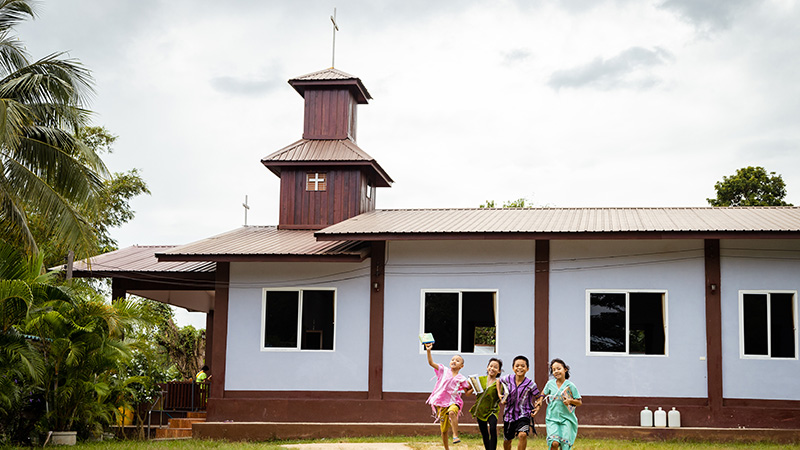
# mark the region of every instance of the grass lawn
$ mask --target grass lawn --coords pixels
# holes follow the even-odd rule
[[[276,450],[285,449],[284,445],[303,443],[311,443],[360,442],[364,443],[399,442],[405,443],[416,450],[428,450],[442,447],[439,440],[430,436],[401,437],[394,436],[390,437],[339,439],[323,439],[311,441],[279,441],[255,443],[246,443],[219,441],[197,440],[155,441],[109,441],[93,443],[82,443],[73,448],[77,450],[93,449],[130,450],[168,449],[185,450],[219,449],[226,450]],[[687,442],[679,441],[655,442],[584,439],[579,437],[575,447],[576,450],[633,450],[644,449],[648,450],[733,449],[800,449],[800,444],[744,443],[733,443]],[[479,435],[468,435],[462,435],[462,443],[450,447],[454,450],[482,450],[483,446]],[[529,440],[528,448],[545,450],[547,446],[542,437]],[[502,442],[497,447],[502,450]],[[512,448],[516,449],[516,442]]]

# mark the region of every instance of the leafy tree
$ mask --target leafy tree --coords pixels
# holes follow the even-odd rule
[[[525,198],[520,198],[518,199],[504,202],[502,208],[521,208],[532,207]],[[495,208],[496,204],[494,200],[487,200],[485,203],[480,205],[479,208]]]
[[[33,62],[29,60],[23,45],[11,32],[13,27],[22,20],[34,17],[31,0],[1,0],[0,5],[0,230],[4,239],[29,251],[37,252],[37,246],[28,224],[28,217],[31,212],[40,214],[49,231],[76,249],[92,245],[92,229],[76,206],[92,209],[97,204],[103,187],[101,177],[108,172],[98,155],[76,137],[76,133],[87,120],[88,112],[83,106],[92,90],[90,72],[76,60],[62,58],[63,53],[55,53]]]
[[[718,207],[739,206],[793,206],[784,201],[786,194],[786,187],[781,175],[776,175],[774,171],[768,173],[762,166],[755,167],[749,166],[737,170],[735,175],[723,176],[723,180],[714,184],[717,195],[715,199],[707,198],[708,203],[712,206]]]
[[[89,207],[82,205],[75,205],[75,207],[92,227],[92,236],[91,245],[86,245],[75,254],[75,259],[82,259],[117,249],[117,241],[111,237],[111,228],[116,228],[133,219],[135,214],[129,204],[133,198],[143,194],[150,194],[148,187],[136,168],[125,172],[116,172],[103,180],[103,187],[96,204]],[[32,234],[40,249],[45,255],[45,266],[50,267],[62,264],[65,256],[73,247],[68,243],[59,239],[57,235],[48,227],[46,218],[42,215],[33,213],[28,217]],[[118,137],[110,133],[106,128],[97,126],[85,126],[78,130],[78,139],[96,154],[101,155],[113,152],[113,144]]]

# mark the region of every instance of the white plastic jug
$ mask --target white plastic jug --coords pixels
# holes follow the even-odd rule
[[[660,407],[658,407],[658,410],[654,412],[654,427],[667,427],[667,413]]]
[[[640,426],[645,427],[653,427],[653,411],[649,410],[646,405],[640,413]]]
[[[668,426],[671,427],[680,427],[680,413],[674,406],[668,413]]]

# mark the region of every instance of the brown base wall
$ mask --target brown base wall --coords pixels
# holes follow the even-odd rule
[[[208,406],[208,420],[214,422],[302,422],[323,423],[328,422],[349,423],[432,423],[431,408],[424,403],[428,394],[386,394],[383,400],[368,400],[365,395],[356,393],[328,398],[310,398],[308,393],[284,393],[284,398],[275,393],[273,398],[245,398],[239,394],[232,398],[210,399]],[[590,425],[622,427],[639,425],[640,412],[645,405],[655,411],[660,405],[665,411],[675,407],[681,413],[681,426],[695,428],[735,428],[800,429],[800,401],[761,401],[725,400],[720,411],[713,414],[705,399],[673,398],[584,397],[583,402],[577,413],[581,426]],[[461,423],[468,424],[476,423],[467,412],[474,399],[467,398]],[[539,415],[536,421],[543,421],[543,415]]]
[[[237,441],[259,441],[317,439],[336,439],[375,436],[431,436],[431,441],[438,442],[439,436],[439,425],[427,423],[325,423],[228,422],[206,422],[192,424],[193,439],[202,439]],[[800,430],[705,428],[663,428],[617,427],[580,425],[578,439],[618,439],[648,441],[671,440],[690,440],[720,442],[759,442],[800,443]],[[463,434],[478,434],[477,425],[465,424],[459,427]],[[533,439],[544,440],[545,432],[543,425],[537,425],[538,436]]]

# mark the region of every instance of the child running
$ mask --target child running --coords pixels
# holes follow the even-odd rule
[[[482,393],[478,395],[475,403],[469,411],[472,416],[476,419],[483,439],[485,450],[496,450],[497,446],[497,416],[500,399],[497,387],[497,377],[502,371],[502,360],[495,358],[490,358],[487,368],[487,375],[479,377],[479,381],[483,389]]]
[[[514,358],[512,369],[514,373],[507,375],[501,379],[501,403],[505,403],[504,420],[504,440],[503,445],[505,450],[510,450],[514,437],[518,438],[517,449],[522,450],[526,449],[527,439],[531,434],[535,434],[535,430],[532,426],[531,418],[538,412],[540,404],[537,400],[540,394],[536,383],[525,376],[529,369],[529,360],[521,355]]]
[[[448,430],[452,427],[453,439],[453,444],[461,442],[458,433],[458,417],[463,407],[462,393],[471,391],[470,385],[465,377],[459,373],[464,365],[464,360],[460,355],[456,355],[451,358],[449,370],[442,365],[434,362],[431,354],[432,342],[425,345],[429,365],[434,368],[437,379],[434,389],[426,402],[431,405],[436,419],[440,424],[444,449],[449,450]]]
[[[575,385],[568,380],[570,376],[569,368],[562,359],[555,358],[550,363],[550,372],[554,378],[548,381],[544,388],[543,393],[548,404],[546,414],[547,443],[551,450],[571,450],[577,435],[578,422],[574,411],[576,407],[582,405],[581,397]]]

